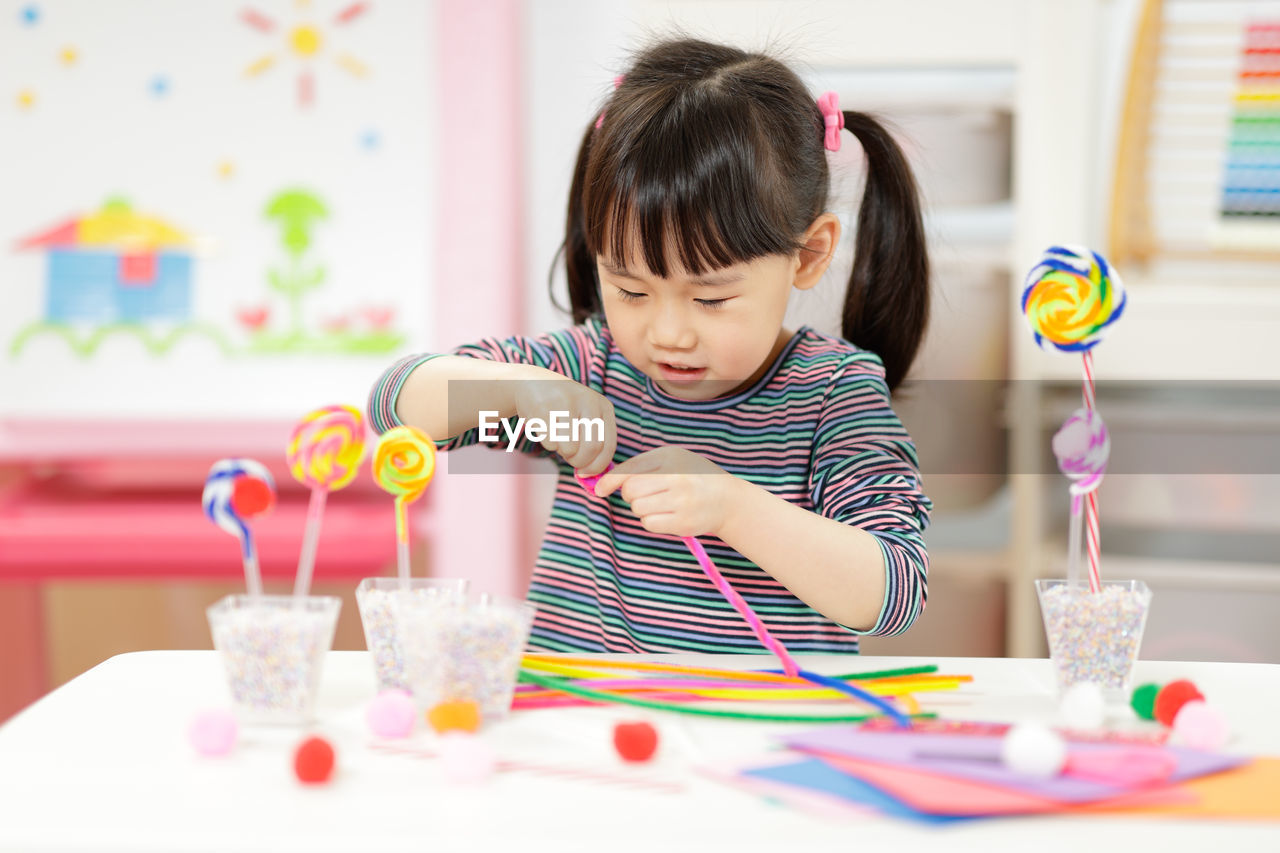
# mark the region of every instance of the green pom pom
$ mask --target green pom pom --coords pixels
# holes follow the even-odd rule
[[[1138,687],[1133,691],[1130,704],[1139,717],[1146,720],[1154,720],[1154,708],[1155,700],[1160,689],[1160,685],[1153,683],[1147,683]]]

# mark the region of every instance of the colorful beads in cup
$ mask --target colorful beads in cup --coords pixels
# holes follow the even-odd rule
[[[523,653],[535,609],[526,602],[482,595],[450,598],[411,600],[400,599],[395,602],[406,680],[419,708],[425,710],[444,702],[467,700],[475,702],[485,723],[501,717],[509,711]]]
[[[410,601],[464,596],[468,583],[463,579],[408,578],[379,577],[362,579],[356,590],[356,598],[367,645],[373,661],[379,690],[396,689],[409,689],[405,677],[394,604],[398,600]]]
[[[1072,588],[1066,581],[1042,579],[1035,581],[1051,656],[1060,692],[1080,682],[1097,684],[1110,699],[1121,701],[1126,696],[1142,637],[1151,597],[1150,589],[1141,581],[1110,581],[1103,583],[1098,593]]]
[[[246,722],[279,723],[305,723],[311,719],[325,656],[331,648],[341,599],[331,596],[311,596],[303,597],[265,595],[261,596],[226,596],[207,610],[214,645],[221,657],[238,715]]]

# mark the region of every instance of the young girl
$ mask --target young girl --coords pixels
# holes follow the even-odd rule
[[[857,634],[895,634],[909,628],[926,603],[927,555],[921,538],[931,504],[921,491],[915,449],[888,402],[913,360],[928,317],[928,270],[917,193],[909,168],[891,136],[867,114],[837,111],[832,94],[816,102],[793,72],[773,58],[691,39],[659,44],[639,54],[583,137],[570,192],[564,248],[575,327],[539,336],[490,339],[443,354],[406,357],[383,374],[370,396],[370,420],[380,432],[403,422],[422,428],[445,450],[478,442],[482,411],[508,418],[600,418],[604,435],[522,442],[522,450],[554,455],[560,471],[553,507],[527,598],[538,607],[529,646],[540,650],[606,652],[763,652],[751,629],[706,577],[680,537],[700,536],[710,557],[779,641],[795,652],[857,652]],[[867,175],[840,338],[781,327],[789,292],[813,288],[827,268],[840,235],[840,221],[828,210],[828,152],[840,146],[842,127],[852,132],[866,153]],[[574,478],[604,473],[591,494]]]

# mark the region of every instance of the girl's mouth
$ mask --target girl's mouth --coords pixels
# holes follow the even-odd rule
[[[675,382],[687,382],[701,380],[706,372],[706,368],[696,368],[684,367],[660,362],[656,364],[665,380]]]

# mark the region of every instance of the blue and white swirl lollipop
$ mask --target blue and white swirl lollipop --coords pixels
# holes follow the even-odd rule
[[[207,476],[202,497],[202,504],[205,515],[219,527],[240,539],[248,594],[255,597],[262,594],[262,584],[256,549],[248,521],[269,511],[275,503],[275,489],[274,482],[267,468],[255,460],[243,458],[228,458],[215,462]]]

